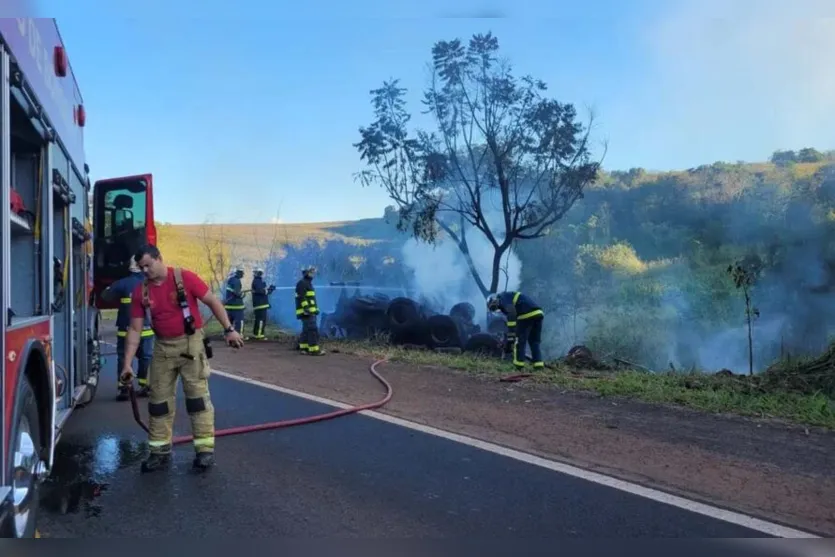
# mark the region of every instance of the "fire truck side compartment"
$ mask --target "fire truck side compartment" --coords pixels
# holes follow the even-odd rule
[[[9,299],[10,315],[5,315],[7,332],[29,326],[52,316],[51,345],[48,350],[59,374],[68,382],[54,411],[67,416],[80,387],[87,381],[87,301],[84,276],[86,266],[83,241],[72,239],[72,218],[83,225],[87,220],[87,179],[78,175],[58,141],[49,141],[48,127],[32,103],[32,96],[21,88],[12,87],[10,98],[10,179],[28,212],[12,216],[9,255],[10,264]],[[48,391],[55,385],[51,370],[43,366],[43,358],[33,358],[30,365],[20,371],[38,375],[31,380],[33,388]],[[51,437],[47,432],[56,423],[49,392],[36,392],[42,423],[47,431],[41,438],[48,441]],[[35,235],[37,210],[40,209],[40,244],[36,250]],[[17,386],[8,382],[3,386],[8,393]]]
[[[10,97],[9,125],[10,173],[11,185],[19,195],[27,213],[11,215],[10,236],[9,307],[12,314],[7,316],[7,329],[12,335],[15,330],[25,329],[49,319],[50,310],[46,284],[50,277],[50,224],[49,213],[50,203],[47,177],[48,159],[43,162],[43,170],[40,174],[41,196],[38,195],[39,168],[50,151],[44,135],[45,126],[34,117],[35,113],[28,97],[19,89],[12,87]],[[41,340],[33,338],[22,347],[19,354],[19,377],[24,374],[28,377],[36,396],[40,418],[41,439],[47,442],[41,457],[46,457],[50,448],[48,442],[53,421],[52,412],[50,371],[45,358],[46,350]],[[7,373],[6,392],[15,392],[19,382]],[[41,243],[35,248],[36,216],[40,210]]]

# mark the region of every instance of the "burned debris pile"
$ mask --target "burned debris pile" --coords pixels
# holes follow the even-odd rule
[[[794,359],[786,358],[773,364],[758,377],[759,382],[764,390],[799,393],[800,394],[815,394],[820,393],[830,397],[835,397],[835,341],[823,353],[816,357],[798,358]]]
[[[583,345],[574,345],[562,360],[564,364],[570,368],[578,370],[587,370],[610,371],[615,368],[595,358],[589,348]]]
[[[437,312],[427,303],[407,297],[390,297],[384,294],[349,294],[343,289],[337,301],[333,312],[320,314],[320,331],[325,337],[351,339],[386,338],[393,344],[434,349],[440,351],[456,351],[478,353],[493,357],[502,357],[504,339],[507,329],[504,317],[489,315],[488,331],[482,331],[480,326],[474,322],[476,311],[472,304],[465,302],[456,304],[446,313]]]

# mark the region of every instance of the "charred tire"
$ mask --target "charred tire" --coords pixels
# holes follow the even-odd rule
[[[40,506],[39,482],[37,476],[42,446],[40,419],[35,393],[27,376],[22,372],[19,377],[19,382],[11,429],[9,476],[12,480],[12,504],[6,525],[1,525],[3,537],[10,538],[34,538]]]
[[[475,309],[473,305],[467,302],[463,302],[455,305],[450,309],[449,314],[452,317],[460,320],[466,323],[471,323],[475,317]]]
[[[388,323],[391,330],[396,333],[406,333],[411,330],[417,328],[421,323],[422,319],[420,307],[415,301],[404,297],[400,297],[392,300],[388,307],[387,311]]]
[[[488,333],[476,333],[467,340],[464,349],[467,352],[488,357],[502,358],[503,354],[503,350],[500,341],[494,336]]]
[[[370,296],[357,296],[351,299],[348,306],[354,311],[359,312],[363,312],[371,310],[380,310],[385,311],[390,302],[390,298],[388,296],[381,294],[377,294]]]
[[[362,324],[366,332],[366,336],[370,337],[389,332],[388,316],[384,310],[374,310],[365,312],[361,315]]]
[[[428,319],[427,324],[430,342],[433,347],[440,348],[450,348],[455,347],[462,348],[465,336],[462,331],[459,322],[447,315],[434,315]]]
[[[409,328],[403,328],[391,331],[390,340],[392,344],[399,345],[407,344],[412,345],[425,345],[430,344],[427,323],[426,321],[421,319],[413,326]]]

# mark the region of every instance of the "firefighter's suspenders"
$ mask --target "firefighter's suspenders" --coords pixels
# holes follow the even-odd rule
[[[174,277],[177,294],[177,299],[183,315],[184,327],[186,334],[190,336],[195,334],[194,321],[194,317],[192,316],[183,285],[182,272],[181,268],[175,266],[174,271]],[[153,329],[153,322],[151,316],[148,284],[147,278],[143,280],[142,295],[142,301],[146,314],[146,318],[150,321]]]

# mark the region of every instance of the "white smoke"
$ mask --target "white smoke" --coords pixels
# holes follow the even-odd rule
[[[462,302],[470,302],[476,310],[475,322],[485,325],[487,312],[485,300],[474,279],[465,258],[456,243],[447,237],[433,244],[411,239],[404,244],[402,252],[404,262],[414,273],[414,283],[412,287],[418,294],[425,297],[437,311],[448,312],[453,305]],[[471,227],[465,230],[469,252],[475,267],[484,284],[489,288],[492,276],[492,265],[494,254],[494,248],[481,231]],[[521,280],[521,262],[511,248],[503,255],[501,267],[498,291],[519,289]],[[503,223],[502,215],[490,215],[487,220],[494,232],[501,229],[498,223]],[[496,234],[498,243],[503,242],[504,237]]]

